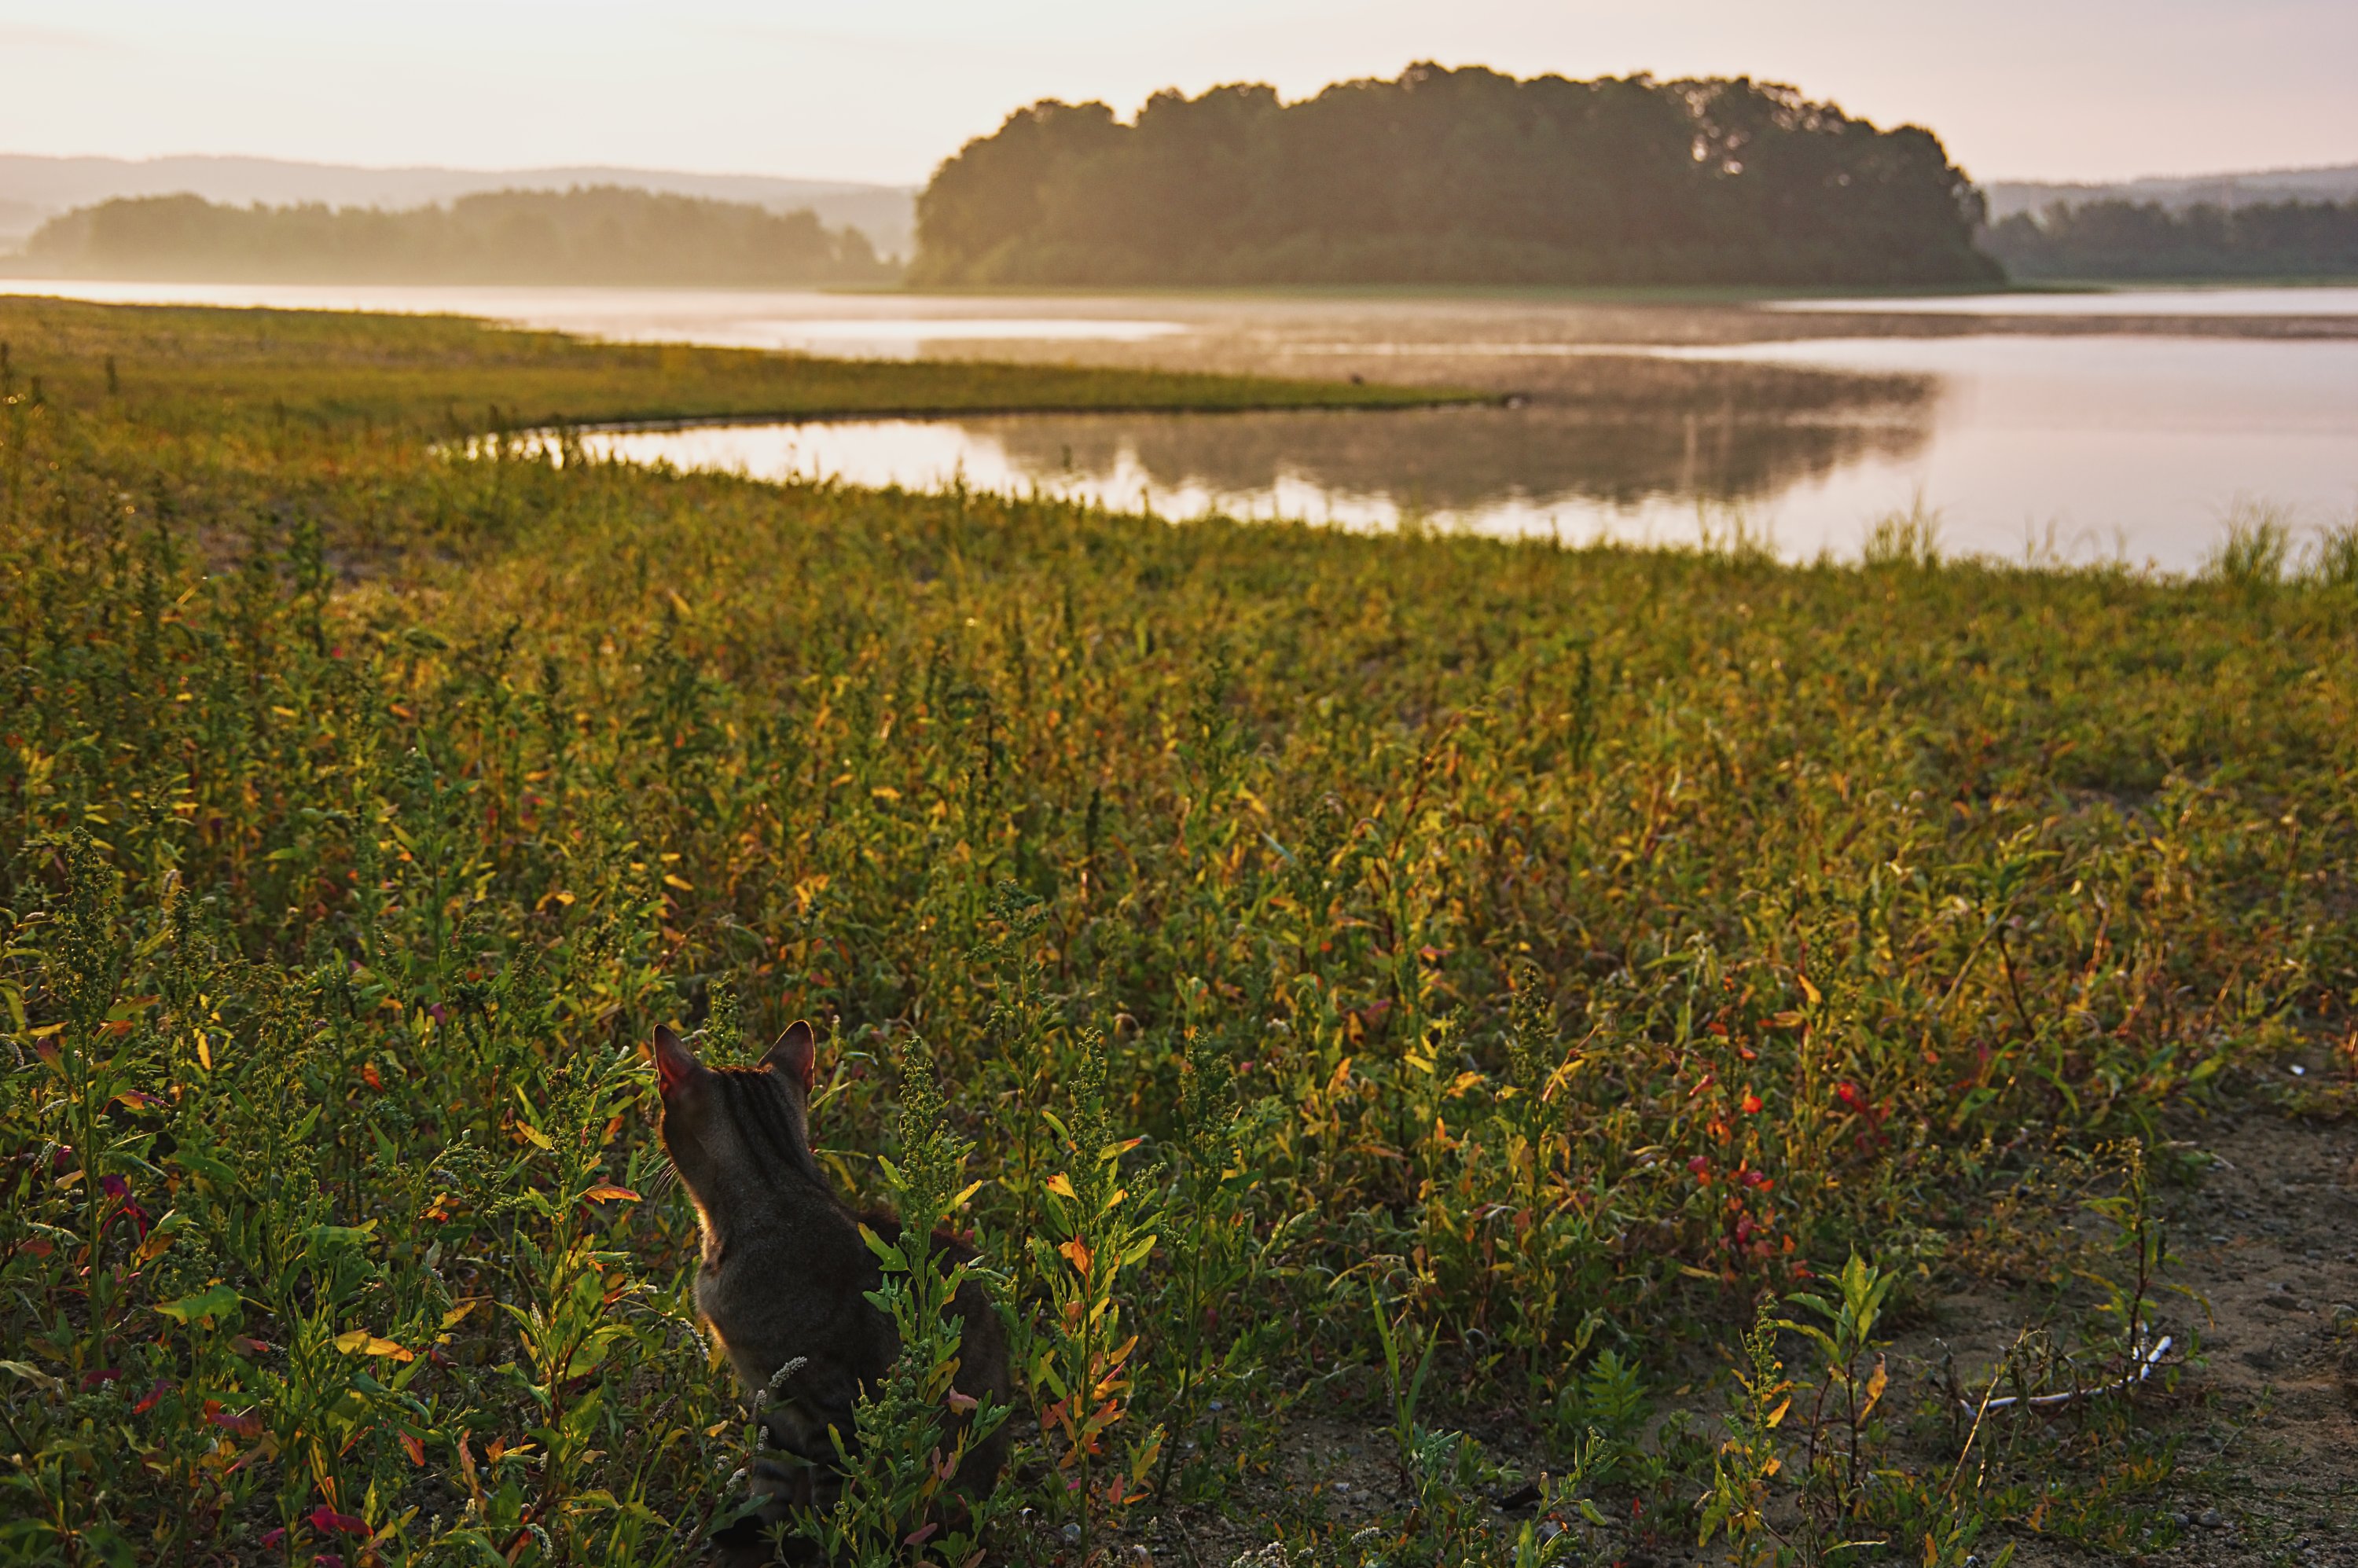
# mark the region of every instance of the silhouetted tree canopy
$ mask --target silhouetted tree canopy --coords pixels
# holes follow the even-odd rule
[[[465,196],[449,205],[395,211],[308,204],[280,207],[217,205],[192,195],[114,200],[53,218],[29,239],[27,257],[42,266],[88,276],[252,281],[761,286],[876,281],[894,276],[857,229],[828,230],[807,210],[780,214],[757,206],[614,187],[557,191],[503,191]]]
[[[913,282],[1069,285],[1313,283],[1877,285],[1992,281],[1998,269],[1972,245],[1982,200],[1928,130],[1883,130],[1788,88],[1739,79],[1659,82],[1646,76],[1580,81],[1416,65],[1396,81],[1350,81],[1290,105],[1265,85],[1221,86],[1195,98],[1158,92],[1127,125],[1102,103],[1037,103],[941,165],[919,201],[919,250]]]
[[[2155,203],[2103,200],[2050,205],[2039,215],[2017,214],[1991,227],[1984,243],[2015,276],[2029,278],[2117,279],[2358,276],[2358,204],[2292,200],[2227,208],[2206,204],[2174,211]]]

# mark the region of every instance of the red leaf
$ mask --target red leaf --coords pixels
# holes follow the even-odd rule
[[[346,1534],[369,1535],[373,1532],[365,1521],[354,1516],[335,1511],[323,1505],[315,1509],[308,1517],[308,1521],[314,1529],[323,1533],[339,1531]]]

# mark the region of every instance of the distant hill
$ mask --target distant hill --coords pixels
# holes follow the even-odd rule
[[[2075,205],[2106,201],[2155,204],[2172,211],[2203,205],[2230,209],[2292,200],[2342,202],[2358,200],[2358,164],[2306,168],[2238,172],[2196,176],[2158,177],[2112,184],[1995,181],[1984,186],[1992,223],[2023,213],[2036,213],[2059,201]]]
[[[944,163],[920,198],[915,283],[1079,286],[1290,284],[1877,286],[1985,284],[2000,273],[1973,244],[1982,200],[1931,133],[1914,125],[1885,130],[1787,87],[1738,79],[1660,81],[1646,76],[1579,81],[1422,64],[1394,79],[1344,81],[1293,103],[1260,83],[1155,94],[1129,124],[1102,103],[1038,103]]]
[[[2358,277],[2358,201],[2270,200],[2227,206],[2205,202],[2173,208],[2154,200],[2104,200],[2053,202],[2035,212],[2016,212],[1987,228],[1981,243],[2015,278],[2052,280],[2337,279]]]
[[[783,287],[887,282],[898,269],[879,258],[857,229],[827,229],[809,210],[781,213],[747,203],[611,187],[567,190],[489,192],[400,211],[309,203],[277,206],[215,204],[188,194],[114,199],[48,220],[0,270],[22,275],[240,282],[556,285]]]
[[[475,171],[438,167],[371,168],[240,157],[186,156],[138,160],[0,154],[0,253],[17,248],[41,222],[68,211],[123,197],[192,194],[215,203],[410,209],[492,191],[617,187],[747,203],[777,211],[809,210],[825,224],[858,228],[884,256],[905,256],[913,247],[914,189],[849,182],[589,166]]]

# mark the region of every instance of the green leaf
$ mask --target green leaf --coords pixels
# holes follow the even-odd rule
[[[216,1283],[203,1292],[170,1303],[159,1303],[155,1310],[185,1325],[199,1319],[209,1321],[217,1317],[224,1317],[237,1310],[241,1300],[235,1290],[224,1283]]]
[[[0,1360],[0,1370],[32,1382],[49,1391],[55,1393],[62,1392],[64,1385],[61,1380],[25,1362],[15,1360]]]

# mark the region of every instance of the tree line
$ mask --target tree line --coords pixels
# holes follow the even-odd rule
[[[113,200],[52,218],[28,239],[25,260],[35,269],[82,276],[244,281],[784,287],[886,281],[898,273],[856,228],[828,229],[808,210],[779,213],[754,205],[614,187],[555,191],[510,190],[465,196],[448,205],[394,211],[310,204],[238,207],[181,195]]]
[[[2206,203],[2172,211],[2158,203],[2110,199],[2050,205],[2038,214],[2017,213],[1988,228],[1983,244],[2016,277],[2112,279],[2358,276],[2358,202],[2288,200],[2230,208]]]
[[[1658,81],[1646,75],[1583,81],[1416,65],[1395,80],[1348,81],[1293,104],[1261,84],[1157,93],[1129,124],[1102,103],[1036,103],[943,163],[920,198],[914,282],[977,285],[1475,284],[1922,285],[1996,281],[1997,267],[1974,246],[1982,198],[1927,129],[1884,130],[1789,88],[1738,79]]]

